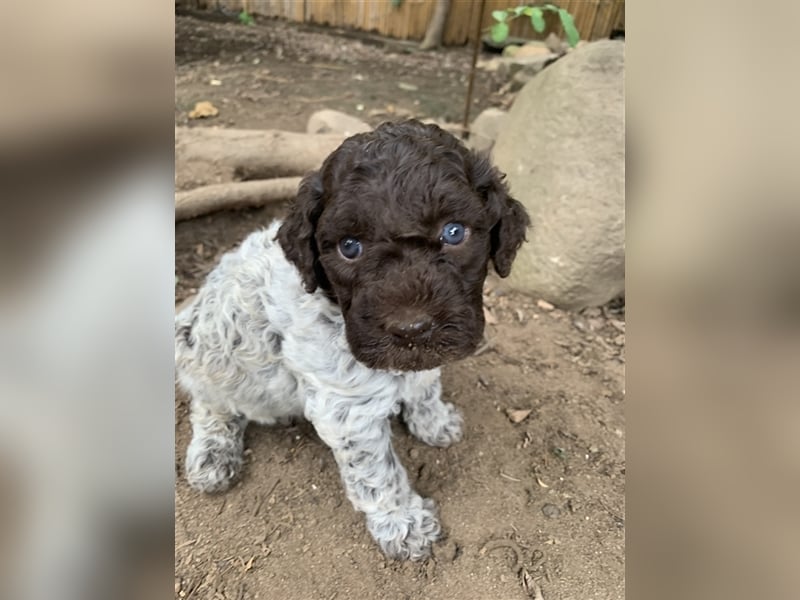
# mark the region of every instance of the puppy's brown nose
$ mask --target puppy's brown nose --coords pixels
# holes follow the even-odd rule
[[[395,335],[407,338],[412,338],[423,334],[427,332],[432,328],[433,320],[431,316],[425,313],[412,311],[399,311],[386,323],[386,329],[391,333]]]

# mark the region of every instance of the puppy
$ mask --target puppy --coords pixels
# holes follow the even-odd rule
[[[484,326],[482,288],[490,260],[500,277],[508,276],[517,250],[524,241],[529,219],[522,205],[510,196],[501,175],[487,160],[467,150],[457,139],[436,126],[407,121],[383,124],[373,131],[348,138],[326,159],[319,171],[304,177],[287,220],[250,235],[237,250],[225,256],[191,303],[176,316],[176,366],[179,383],[190,394],[193,435],[186,457],[186,475],[191,486],[205,492],[224,491],[241,472],[244,428],[249,421],[270,425],[301,416],[309,420],[335,457],[348,498],[365,516],[369,531],[389,558],[420,560],[426,557],[441,532],[433,501],[415,493],[391,444],[390,417],[401,414],[411,434],[429,445],[445,447],[462,438],[462,418],[454,406],[441,400],[440,365],[472,355],[482,339]]]

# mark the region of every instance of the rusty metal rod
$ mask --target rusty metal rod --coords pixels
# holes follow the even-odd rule
[[[463,124],[462,137],[466,140],[469,136],[469,119],[473,90],[477,58],[482,41],[481,30],[485,5],[485,0],[480,0],[479,12],[476,24],[475,35],[471,65],[467,90]]]

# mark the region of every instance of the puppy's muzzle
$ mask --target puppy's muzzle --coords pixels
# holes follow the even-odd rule
[[[388,332],[399,337],[410,340],[421,337],[430,332],[433,326],[433,318],[425,312],[414,309],[404,309],[395,312],[386,322],[385,327]]]

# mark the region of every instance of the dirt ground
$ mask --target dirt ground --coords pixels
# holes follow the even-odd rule
[[[625,319],[623,301],[576,313],[565,312],[504,289],[501,279],[490,278],[486,287],[488,345],[478,355],[443,369],[444,396],[461,408],[465,417],[465,440],[447,450],[428,447],[410,437],[399,422],[394,425],[394,444],[417,491],[436,500],[447,539],[436,546],[433,558],[422,564],[385,560],[344,495],[331,454],[307,423],[285,428],[249,427],[246,437],[247,464],[242,481],[226,494],[206,497],[189,489],[182,476],[182,461],[190,436],[186,398],[179,393],[176,400],[175,597],[185,599],[377,599],[484,600],[493,599],[596,600],[624,598],[624,417]],[[412,45],[268,21],[249,27],[190,16],[176,17],[176,124],[188,124],[187,113],[198,100],[210,100],[221,110],[218,118],[189,124],[303,131],[309,114],[323,107],[343,110],[376,124],[393,113],[460,121],[470,56],[467,47],[432,53],[415,53]],[[176,304],[194,292],[223,253],[286,210],[281,206],[204,216],[176,224]],[[476,112],[497,102],[497,82],[482,73],[476,82]],[[399,81],[418,87],[415,91],[399,88]]]

